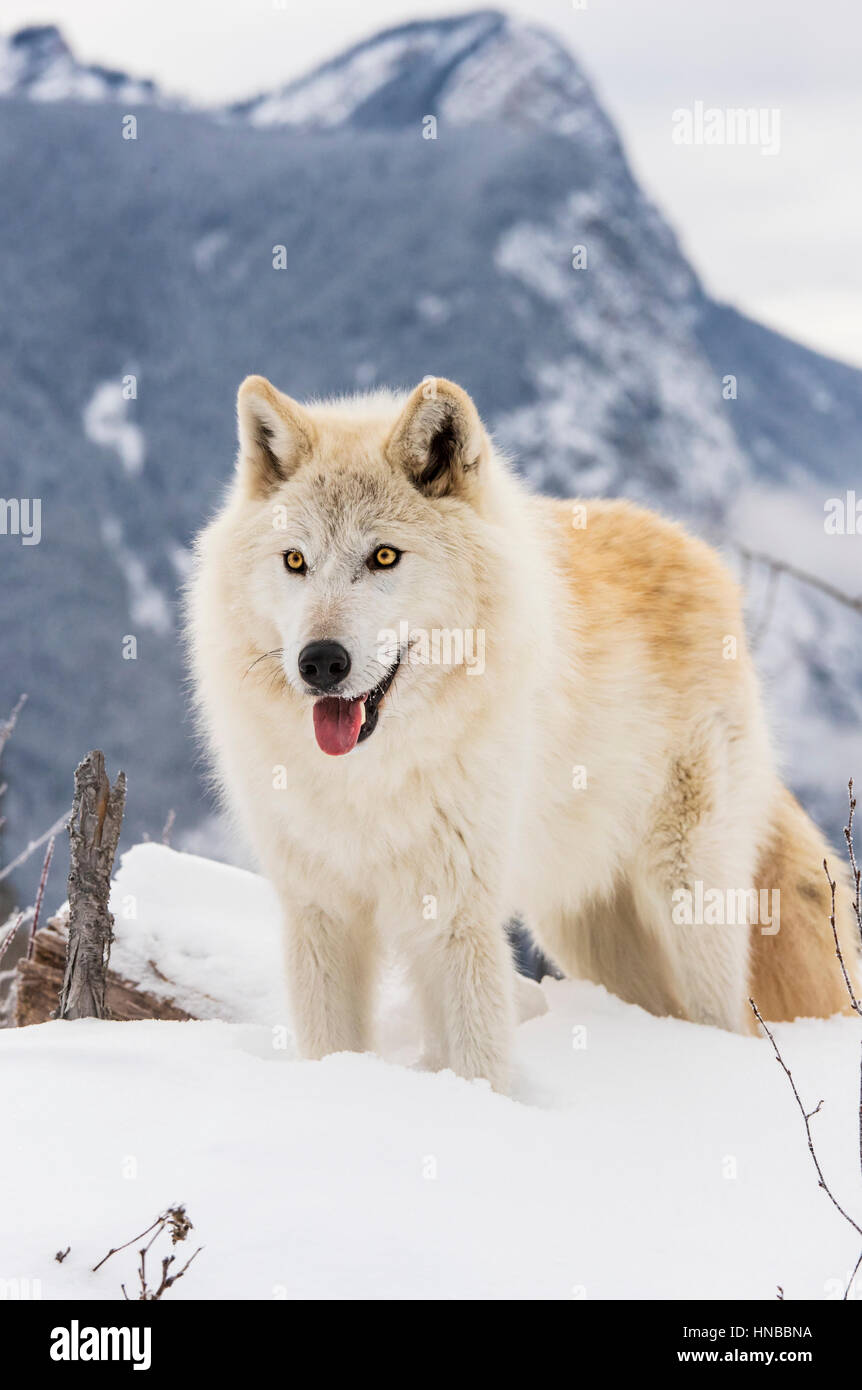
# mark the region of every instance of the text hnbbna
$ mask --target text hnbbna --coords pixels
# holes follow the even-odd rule
[[[78,1320],[73,1319],[68,1327],[56,1327],[52,1330],[50,1356],[54,1361],[132,1361],[134,1370],[148,1370],[151,1365],[151,1329],[147,1327],[101,1327],[87,1326],[81,1327]]]

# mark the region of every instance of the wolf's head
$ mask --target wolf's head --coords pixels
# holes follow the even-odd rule
[[[501,469],[471,398],[459,387],[443,379],[427,379],[406,398],[386,393],[302,406],[257,375],[243,381],[238,398],[239,441],[235,554],[241,557],[239,605],[247,616],[249,640],[263,671],[282,671],[292,704],[306,707],[320,750],[342,755],[373,736],[383,715],[407,717],[445,681],[476,673],[484,662],[483,599],[490,585],[489,562],[494,546],[492,471]]]

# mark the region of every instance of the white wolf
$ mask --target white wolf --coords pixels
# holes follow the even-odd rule
[[[513,1021],[514,972],[503,923],[520,911],[547,955],[566,973],[588,977],[652,1011],[745,1030],[751,991],[765,1016],[826,1015],[845,1004],[833,952],[822,839],[776,776],[735,584],[714,552],[677,526],[622,501],[561,502],[531,496],[495,449],[468,394],[445,379],[427,380],[407,398],[387,393],[302,406],[256,376],[240,387],[238,471],[223,509],[201,535],[189,598],[189,639],[200,712],[221,787],[283,905],[288,975],[298,1046],[305,1057],[369,1048],[377,947],[396,947],[409,963],[435,1062],[505,1089]],[[673,904],[695,885],[746,899],[762,888],[780,891],[780,931],[679,921]],[[448,633],[458,660],[434,659],[433,633]],[[850,920],[842,905],[838,923],[850,959]]]

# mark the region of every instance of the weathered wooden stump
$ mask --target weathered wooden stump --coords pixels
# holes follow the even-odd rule
[[[14,1020],[19,1027],[59,1018],[93,1017],[120,1020],[158,1019],[184,1021],[194,1017],[168,999],[155,995],[109,969],[110,948],[113,937],[113,918],[108,907],[113,864],[122,824],[126,791],[125,776],[121,771],[112,789],[105,771],[103,754],[95,749],[76,768],[74,800],[70,824],[69,916],[57,915],[33,935],[27,956],[18,962],[14,998]]]
[[[112,869],[122,824],[126,791],[125,775],[121,770],[112,789],[106,773],[102,751],[94,750],[82,760],[75,772],[75,792],[70,826],[69,933],[65,972],[60,997],[58,1016],[65,1019],[106,1016],[106,982],[112,937],[113,918],[108,907]]]
[[[34,936],[32,957],[18,962],[15,999],[15,1022],[18,1027],[45,1022],[57,1016],[58,999],[64,980],[67,945],[66,923],[58,918],[52,918]],[[153,995],[132,981],[125,979],[109,969],[106,978],[105,998],[106,1016],[116,1020],[130,1021],[146,1019],[185,1021],[194,1017],[170,1001]]]

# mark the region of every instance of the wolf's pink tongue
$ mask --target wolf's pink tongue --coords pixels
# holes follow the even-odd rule
[[[362,726],[362,700],[348,700],[331,697],[317,699],[313,708],[313,717],[316,739],[321,750],[330,755],[342,755],[352,750],[356,743]]]

